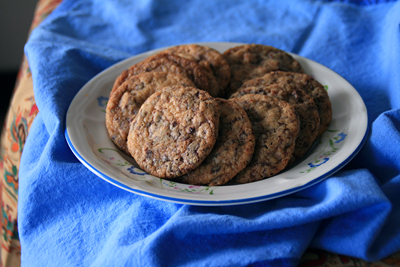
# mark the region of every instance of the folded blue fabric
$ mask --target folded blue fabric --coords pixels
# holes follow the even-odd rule
[[[294,0],[282,1],[217,0],[213,1],[159,0],[125,1],[65,0],[31,35],[25,49],[30,65],[39,114],[34,121],[24,149],[20,171],[19,214],[19,228],[22,250],[22,266],[296,266],[305,250],[310,247],[356,257],[371,261],[378,260],[400,250],[400,20],[400,3],[391,1],[360,5],[352,1],[338,2]],[[368,110],[370,133],[363,149],[346,167],[328,179],[300,192],[276,199],[248,205],[217,207],[204,207],[176,204],[152,199],[127,192],[103,181],[83,166],[71,152],[64,137],[66,111],[70,102],[83,85],[102,70],[123,59],[151,49],[184,43],[218,41],[260,43],[296,53],[325,65],[340,74],[356,88],[364,100]]]

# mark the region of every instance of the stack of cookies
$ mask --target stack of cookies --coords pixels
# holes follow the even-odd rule
[[[111,139],[119,149],[133,157],[141,169],[155,176],[190,184],[215,186],[230,183],[247,183],[270,177],[280,172],[295,161],[302,158],[317,138],[327,129],[332,117],[331,101],[324,87],[317,81],[305,73],[298,61],[284,51],[269,46],[252,44],[238,46],[221,53],[210,47],[192,44],[172,47],[151,56],[127,69],[115,80],[106,109],[106,126]]]

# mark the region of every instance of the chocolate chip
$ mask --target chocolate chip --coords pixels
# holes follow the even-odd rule
[[[154,153],[152,152],[154,151],[148,150],[146,152],[146,158],[149,159],[147,158],[152,158]]]
[[[186,132],[189,134],[192,134],[195,130],[195,128],[193,127],[188,127]]]

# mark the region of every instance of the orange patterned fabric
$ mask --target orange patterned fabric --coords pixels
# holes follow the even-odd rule
[[[21,252],[21,248],[18,236],[17,217],[18,189],[18,174],[20,159],[28,132],[33,121],[38,111],[34,97],[32,79],[27,59],[24,57],[21,64],[12,98],[1,134],[0,153],[0,170],[1,180],[0,185],[2,214],[1,215],[2,228],[1,243],[1,266],[20,266],[21,262],[20,258]],[[37,4],[33,21],[30,30],[34,28],[49,14],[57,7],[61,0],[40,0]]]
[[[0,153],[0,170],[1,180],[0,184],[2,215],[1,219],[2,223],[1,250],[1,266],[8,267],[15,267],[21,265],[20,257],[21,253],[21,248],[18,237],[17,216],[18,190],[18,173],[21,156],[26,138],[29,132],[32,123],[37,113],[39,112],[35,102],[31,75],[26,57],[24,56],[20,69],[13,96],[1,134]],[[305,252],[300,262],[300,266],[324,266],[328,267],[341,266],[373,266],[377,267],[396,266],[400,266],[400,252],[388,258],[378,262],[370,263],[357,259],[323,251],[310,250]],[[37,5],[32,23],[31,30],[37,26],[41,21],[57,7],[61,0],[40,0]]]

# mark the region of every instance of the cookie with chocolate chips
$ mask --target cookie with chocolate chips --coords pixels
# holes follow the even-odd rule
[[[244,82],[253,78],[262,76],[272,71],[278,70],[296,72],[304,72],[299,62],[296,60],[289,54],[282,50],[269,46],[258,44],[247,44],[234,47],[227,50],[223,53],[229,64],[231,69],[231,78],[228,92],[228,96],[238,90]]]
[[[233,100],[223,100],[225,99],[217,99],[220,109],[220,119],[219,124],[218,137],[213,149],[199,167],[183,176],[177,180],[184,183],[200,185],[206,184],[212,186],[222,185],[226,183],[230,180],[250,162],[254,151],[255,141],[251,124],[246,112]]]
[[[233,98],[249,94],[258,94],[271,96],[287,102],[293,106],[299,116],[300,124],[300,132],[298,138],[296,139],[296,143],[292,158],[289,162],[293,162],[297,159],[302,158],[312,145],[317,137],[319,130],[320,120],[316,104],[311,96],[304,92],[304,91],[293,86],[288,85],[284,87],[279,84],[264,85],[260,82],[255,81],[263,78],[255,78],[255,79],[248,81],[260,85],[240,89],[230,97]]]
[[[110,93],[110,95],[106,110],[106,128],[111,139],[117,146],[119,148],[126,153],[129,154],[126,143],[130,127],[130,123],[134,120],[142,104],[154,93],[167,86],[177,85],[195,87],[194,83],[187,77],[173,72],[148,72],[129,77],[120,87]]]
[[[284,88],[287,87],[294,87],[298,89],[302,90],[308,94],[312,97],[317,107],[320,119],[319,135],[325,132],[329,125],[332,119],[332,105],[328,94],[323,85],[311,76],[303,73],[288,72],[278,71],[274,71],[269,73],[265,75],[260,79],[256,79],[249,81],[242,85],[242,88],[258,86],[263,85],[278,84]]]
[[[115,80],[112,91],[117,89],[127,78],[141,73],[157,71],[170,72],[177,73],[183,75],[187,77],[193,81],[197,88],[209,92],[213,90],[211,87],[209,77],[205,71],[194,61],[180,56],[169,53],[159,52],[132,66],[126,70],[122,72],[120,76]]]
[[[225,90],[228,85],[230,80],[231,74],[230,68],[228,63],[221,53],[214,49],[207,46],[193,44],[187,45],[180,45],[168,48],[163,52],[172,53],[187,58],[196,62],[208,73],[213,77],[210,78],[211,84],[210,94],[215,97],[221,97],[225,95]]]
[[[215,99],[206,92],[193,87],[171,86],[153,94],[144,102],[131,126],[127,141],[128,150],[141,168],[148,173],[161,178],[174,178],[185,174],[199,166],[212,150],[217,139],[219,122],[220,110],[219,106]]]
[[[295,147],[295,143],[300,129],[300,123],[294,107],[287,102],[271,97],[264,95],[248,94],[234,99],[247,113],[252,125],[254,135],[256,139],[256,143],[254,153],[251,162],[240,172],[232,179],[232,182],[239,183],[247,183],[257,181],[277,174],[286,167],[293,153]]]

